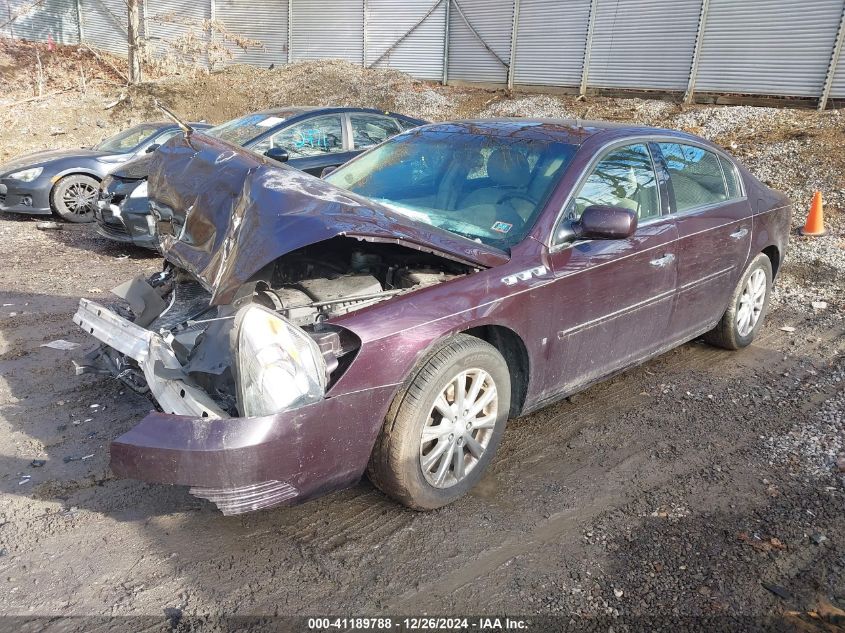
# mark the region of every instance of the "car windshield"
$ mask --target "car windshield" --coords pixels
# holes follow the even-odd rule
[[[124,153],[128,153],[134,150],[146,142],[163,128],[161,125],[151,124],[140,124],[124,131],[118,134],[101,141],[94,149],[107,152]]]
[[[401,214],[495,247],[506,249],[522,240],[535,222],[553,188],[569,164],[576,150],[574,145],[547,141],[478,133],[431,130],[417,130],[399,136],[378,146],[328,175],[325,180],[336,186],[370,198]]]
[[[264,113],[254,113],[222,123],[205,131],[205,134],[239,145],[243,145],[263,134],[272,128],[284,122],[285,117]]]

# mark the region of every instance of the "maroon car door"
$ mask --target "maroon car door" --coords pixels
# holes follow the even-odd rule
[[[673,218],[666,213],[664,171],[655,169],[647,143],[636,143],[610,148],[590,170],[565,208],[563,221],[576,220],[587,206],[601,204],[624,207],[638,212],[638,227],[632,238],[617,240],[586,240],[552,245],[548,256],[554,281],[547,286],[550,324],[546,349],[548,372],[544,396],[571,392],[608,374],[662,349],[667,339],[676,284],[678,234]]]
[[[714,326],[726,309],[729,298],[742,273],[750,248],[752,223],[749,204],[743,193],[737,170],[729,160],[715,152],[686,142],[657,143],[670,176],[670,201],[679,232],[678,290],[671,328],[677,338],[691,338]]]

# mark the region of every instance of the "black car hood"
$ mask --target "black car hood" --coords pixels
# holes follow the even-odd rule
[[[95,159],[106,157],[120,156],[121,154],[78,148],[76,149],[65,149],[40,151],[27,154],[18,157],[4,164],[0,165],[0,173],[6,173],[30,167],[41,166],[51,162],[70,158],[77,159]]]
[[[357,196],[317,178],[252,153],[238,146],[196,132],[189,137],[176,136],[155,152],[151,161],[148,193],[154,213],[162,218],[171,218],[171,232],[160,234],[162,251],[168,260],[193,274],[212,294],[212,305],[229,303],[239,288],[263,268],[281,256],[302,247],[340,236],[349,236],[367,240],[392,242],[479,267],[489,267],[508,262],[508,253],[411,219],[363,197]]]

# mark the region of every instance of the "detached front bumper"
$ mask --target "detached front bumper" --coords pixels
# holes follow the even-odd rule
[[[190,493],[213,501],[224,514],[236,514],[283,504],[290,504],[354,484],[363,473],[395,386],[389,385],[323,399],[315,404],[261,418],[228,418],[206,393],[182,380],[161,377],[162,368],[173,370],[181,366],[163,336],[143,328],[84,298],[73,320],[108,346],[136,360],[143,371],[153,395],[167,413],[152,412],[137,425],[111,444],[111,468],[118,476],[150,482],[191,486]]]

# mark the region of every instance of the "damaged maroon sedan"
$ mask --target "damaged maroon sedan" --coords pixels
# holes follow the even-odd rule
[[[84,298],[73,320],[103,343],[77,369],[112,373],[140,392],[148,392],[160,407],[111,444],[111,466],[118,476],[185,486],[229,515],[299,501],[353,484],[365,473],[389,496],[417,510],[438,508],[464,495],[482,476],[495,453],[508,419],[532,411],[698,336],[732,350],[748,345],[762,327],[772,282],[785,256],[791,212],[790,200],[762,184],[721,149],[688,133],[585,121],[480,120],[423,126],[379,145],[320,180],[223,141],[195,133],[172,139],[156,153],[148,190],[159,225],[166,262],[162,272],[114,289],[123,300],[107,308]]]

